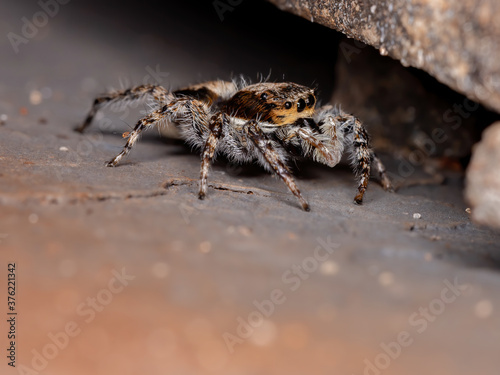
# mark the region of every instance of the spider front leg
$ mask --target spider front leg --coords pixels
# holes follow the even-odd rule
[[[386,191],[393,192],[394,192],[394,189],[392,185],[391,181],[387,175],[385,167],[379,157],[372,150],[372,163],[374,163],[374,165],[379,174],[379,178],[383,187]]]
[[[217,144],[221,136],[224,123],[227,123],[227,115],[219,113],[212,117],[209,126],[209,134],[204,146],[202,153],[202,160],[201,167],[200,176],[199,199],[204,199],[206,195],[207,191],[207,181],[210,164],[214,156],[216,150]]]
[[[359,119],[351,115],[344,116],[340,115],[335,120],[344,123],[343,127],[351,156],[351,163],[355,172],[359,179],[358,192],[354,199],[356,204],[362,204],[363,198],[369,181],[372,161],[378,172],[383,186],[385,190],[393,190],[392,186],[381,161],[375,154],[369,145],[369,137],[364,127]]]
[[[285,183],[298,200],[305,211],[310,211],[308,203],[302,196],[287,166],[284,154],[281,150],[274,146],[272,142],[262,131],[255,120],[250,120],[243,126],[250,139],[260,152],[268,164],[274,171]]]
[[[351,121],[354,121],[352,128],[353,137],[352,142],[352,148],[351,152],[352,156],[352,162],[355,172],[359,179],[358,192],[354,199],[356,204],[362,204],[363,199],[368,183],[370,176],[372,155],[373,153],[369,147],[368,140],[368,135],[361,123],[357,118],[352,117]]]
[[[321,145],[331,152],[332,157],[324,152],[319,152],[317,159],[322,163],[332,166],[338,163],[345,147],[350,154],[351,163],[355,173],[358,178],[358,192],[353,200],[357,204],[362,204],[363,198],[368,184],[372,164],[378,172],[381,183],[385,190],[393,191],[391,183],[386,173],[385,167],[370,147],[369,142],[369,137],[365,129],[360,120],[353,116],[345,114],[339,109],[327,107],[316,116],[316,120],[320,127],[321,133],[315,136],[321,141]],[[317,147],[312,142],[302,135],[303,141],[312,145],[310,146]]]
[[[82,132],[90,125],[98,110],[112,103],[123,102],[129,102],[141,99],[150,94],[156,102],[160,104],[166,102],[169,95],[170,95],[168,91],[162,87],[157,85],[143,85],[135,87],[126,90],[110,93],[96,98],[93,103],[92,107],[87,116],[83,124],[74,130]]]

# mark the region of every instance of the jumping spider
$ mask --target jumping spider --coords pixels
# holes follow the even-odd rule
[[[125,135],[128,139],[123,151],[106,164],[113,168],[129,153],[143,131],[160,124],[166,126],[168,133],[174,137],[182,139],[202,152],[199,198],[203,199],[207,192],[207,180],[210,163],[216,154],[224,154],[233,162],[239,163],[256,161],[269,171],[276,173],[286,184],[299,201],[304,210],[309,211],[309,205],[300,193],[288,166],[289,162],[299,156],[306,156],[331,167],[337,166],[345,150],[349,154],[354,171],[359,181],[358,190],[354,202],[361,205],[368,182],[372,162],[378,172],[383,187],[387,190],[393,190],[382,163],[369,146],[369,140],[366,130],[357,118],[331,106],[325,106],[315,110],[316,98],[314,89],[289,82],[276,83],[264,82],[251,84],[218,80],[204,83],[171,92],[158,85],[144,85],[109,94],[96,98],[86,120],[77,130],[83,132],[91,123],[97,111],[106,105],[121,101],[134,101],[148,97],[152,99],[152,110],[148,115],[138,121],[133,131]]]

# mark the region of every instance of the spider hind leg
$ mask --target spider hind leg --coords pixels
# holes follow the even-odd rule
[[[126,90],[110,93],[100,96],[95,99],[91,108],[83,124],[74,129],[82,134],[86,128],[89,127],[98,111],[100,109],[110,104],[122,102],[124,105],[128,103],[142,99],[150,94],[157,103],[164,103],[167,99],[168,91],[162,87],[157,85],[141,85]]]
[[[111,167],[115,167],[120,161],[124,157],[129,153],[137,141],[142,131],[146,130],[155,124],[167,118],[168,114],[168,105],[166,105],[151,113],[147,116],[139,120],[136,125],[133,131],[129,133],[127,137],[128,139],[122,151],[110,161],[106,163],[106,166]]]
[[[192,128],[191,124],[196,124],[199,131],[204,131],[208,129],[208,114],[203,105],[199,101],[183,98],[175,98],[168,102],[138,121],[133,131],[128,134],[128,139],[121,153],[106,164],[109,167],[115,167],[120,161],[120,160],[128,154],[137,141],[141,133],[155,125],[164,122],[172,122],[177,123],[180,121]]]

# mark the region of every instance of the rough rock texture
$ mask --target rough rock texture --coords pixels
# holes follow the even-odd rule
[[[483,137],[481,142],[475,146],[472,159],[467,170],[467,177],[466,196],[472,207],[472,219],[478,223],[500,228],[500,174],[491,172],[496,170],[500,164],[500,121],[490,127],[483,133]]]
[[[351,37],[378,48],[382,55],[388,55],[401,61],[403,65],[416,67],[424,70],[452,88],[500,112],[500,2],[493,0],[442,0],[438,1],[420,0],[395,0],[389,1],[363,0],[269,0],[278,7],[337,30]]]

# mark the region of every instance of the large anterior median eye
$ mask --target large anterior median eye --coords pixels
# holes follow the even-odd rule
[[[267,93],[263,93],[261,96],[262,101],[263,100],[267,100],[268,98],[268,94]]]
[[[286,102],[285,104],[285,108],[288,109],[290,109],[292,107],[292,103],[290,102]]]
[[[302,112],[305,108],[306,107],[306,103],[305,103],[304,99],[300,99],[297,103],[297,110],[298,112]]]

